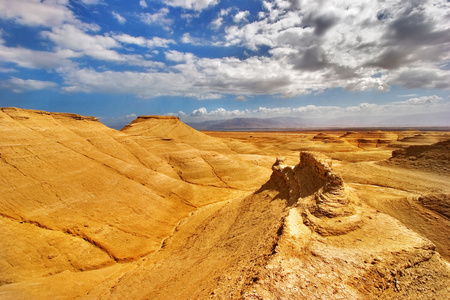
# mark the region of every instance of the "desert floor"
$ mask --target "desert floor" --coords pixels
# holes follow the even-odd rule
[[[450,133],[441,131],[309,131],[287,132],[197,132],[174,118],[141,117],[120,131],[107,128],[93,118],[71,115],[5,108],[0,111],[0,173],[0,299],[358,299],[446,299],[450,294]]]

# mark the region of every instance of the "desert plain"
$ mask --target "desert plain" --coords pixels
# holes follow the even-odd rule
[[[71,114],[9,108],[0,108],[0,299],[448,299],[450,291],[450,132],[412,129],[380,130],[326,130],[278,132],[199,132],[174,117],[146,116],[139,117],[120,131],[106,127],[95,118]]]

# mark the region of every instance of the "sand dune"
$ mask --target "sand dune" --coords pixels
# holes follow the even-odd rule
[[[199,132],[172,117],[142,116],[119,132],[106,127],[92,117],[3,107],[0,111],[0,240],[0,299],[69,299],[78,298],[101,299],[305,299],[430,298],[443,299],[450,293],[449,242],[450,222],[448,213],[449,175],[446,169],[448,162],[448,132],[334,132],[248,133]]]

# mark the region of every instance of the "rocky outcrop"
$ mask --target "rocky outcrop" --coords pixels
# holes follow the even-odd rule
[[[295,167],[286,165],[283,158],[278,158],[272,168],[273,172],[272,179],[279,188],[287,194],[288,205],[297,206],[302,210],[303,222],[314,230],[322,235],[331,235],[342,234],[357,228],[361,221],[361,213],[359,207],[359,201],[357,196],[352,189],[346,186],[341,176],[332,170],[332,161],[327,157],[318,153],[306,152],[300,152],[300,163]]]
[[[84,116],[72,113],[61,113],[49,112],[37,110],[33,110],[23,109],[12,107],[5,107],[0,109],[1,111],[6,114],[14,120],[24,120],[33,119],[33,115],[45,115],[53,117],[55,119],[71,119],[79,121],[89,121],[96,122],[100,123],[98,119],[92,116]]]
[[[313,140],[317,141],[321,141],[325,143],[344,143],[345,141],[334,135],[329,134],[320,132],[322,133],[319,133],[313,137]]]
[[[412,167],[440,173],[449,174],[450,170],[448,163],[450,159],[450,139],[445,141],[440,142],[430,145],[415,145],[402,149],[392,151],[392,157],[386,162],[389,164],[400,165],[404,167]]]
[[[377,130],[374,131],[362,132],[358,132],[350,131],[341,136],[341,140],[342,139],[353,145],[363,149],[368,148],[375,148],[379,147],[386,146],[398,140],[398,134],[393,132],[389,132]]]
[[[122,131],[125,131],[129,129],[139,123],[144,122],[148,120],[163,120],[177,122],[179,121],[179,118],[174,116],[164,116],[152,115],[148,115],[146,116],[140,116],[134,120],[129,124],[124,127],[123,127]]]

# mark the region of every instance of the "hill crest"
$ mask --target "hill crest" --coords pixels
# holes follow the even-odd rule
[[[24,109],[13,107],[4,107],[0,109],[0,110],[6,114],[13,119],[27,119],[31,116],[36,115],[46,115],[51,116],[55,118],[66,118],[70,119],[79,120],[91,121],[101,123],[96,117],[90,116],[84,116],[77,114],[73,113],[53,112],[49,112],[40,110]]]

